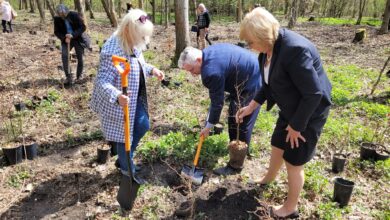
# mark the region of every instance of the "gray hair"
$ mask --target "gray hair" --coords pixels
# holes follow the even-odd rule
[[[188,46],[190,47],[186,47],[180,55],[180,57],[178,61],[178,67],[182,69],[185,63],[186,64],[192,65],[196,64],[196,60],[199,58],[202,58],[202,52],[201,50]]]
[[[64,14],[68,14],[69,10],[64,4],[59,4],[56,8],[57,15],[58,14],[62,13]]]

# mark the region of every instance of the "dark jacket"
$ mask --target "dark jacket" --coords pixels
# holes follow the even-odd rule
[[[83,42],[84,40],[82,36],[86,29],[86,27],[83,20],[80,15],[76,12],[70,11],[66,17],[69,20],[74,33],[73,34],[73,38],[72,40]],[[54,16],[54,34],[60,39],[63,44],[67,33],[67,31],[64,19],[60,17],[56,16],[55,18]]]
[[[230,98],[238,101],[235,86],[240,84],[242,107],[253,99],[256,92],[260,90],[261,84],[261,79],[257,56],[253,53],[243,48],[230,44],[222,43],[210,46],[203,50],[201,72],[202,84],[209,89],[209,94],[211,101],[208,122],[214,124],[218,123],[224,103],[224,96],[225,92],[230,93]]]
[[[197,23],[198,29],[210,28],[209,27],[211,21],[210,16],[208,10],[203,11],[205,12],[199,14],[197,17]]]
[[[304,131],[309,121],[324,114],[331,104],[331,85],[323,68],[319,53],[313,44],[306,38],[296,33],[286,29],[280,29],[278,38],[275,42],[269,75],[269,84],[267,85],[264,81],[262,89],[256,94],[255,101],[262,104],[267,100],[267,110],[271,109],[276,102],[280,109],[280,114],[289,124],[295,130],[300,131]],[[266,56],[263,52],[259,57],[260,68],[263,73]]]

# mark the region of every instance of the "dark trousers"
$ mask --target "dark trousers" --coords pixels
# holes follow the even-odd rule
[[[12,25],[11,21],[13,20],[7,22],[6,20],[2,20],[3,33],[4,33],[8,32],[6,33],[14,31],[12,29]],[[9,30],[7,30],[6,24],[8,24],[9,28]]]
[[[84,49],[80,43],[79,41],[71,40],[70,45],[70,50],[71,52],[72,48],[75,48],[77,60],[77,77],[78,79],[81,75],[83,71],[83,59]],[[69,63],[68,58],[68,52],[67,45],[66,43],[62,43],[62,57],[63,67],[65,74],[67,78],[71,78],[72,77],[72,73],[69,73],[68,70]]]
[[[248,151],[249,149],[252,132],[254,126],[260,109],[260,105],[259,107],[255,109],[251,115],[246,116],[243,120],[243,122],[239,124],[239,139],[240,141],[244,141],[248,146]],[[235,116],[237,112],[237,106],[235,101],[231,99],[229,106],[228,126],[229,132],[229,137],[230,141],[232,141],[237,139],[237,126],[238,126],[235,119]]]

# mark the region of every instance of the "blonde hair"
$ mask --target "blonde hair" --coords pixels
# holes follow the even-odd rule
[[[272,48],[274,44],[278,37],[280,25],[278,21],[272,14],[262,7],[259,7],[254,9],[246,15],[241,23],[240,28],[240,39],[247,40],[252,39],[256,40],[260,43],[268,46]]]
[[[153,32],[153,25],[148,18],[143,24],[140,20],[140,16],[147,16],[146,12],[139,9],[134,9],[129,11],[123,18],[118,28],[114,34],[118,37],[121,48],[128,54],[132,54],[132,49],[135,48],[142,50],[146,49],[146,45],[150,42],[150,38]]]
[[[202,12],[206,11],[206,7],[205,6],[203,3],[201,3],[199,4],[197,9]]]

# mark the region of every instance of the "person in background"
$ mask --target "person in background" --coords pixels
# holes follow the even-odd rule
[[[2,19],[3,34],[4,33],[8,33],[13,32],[12,25],[12,8],[10,4],[7,0],[0,0],[0,12]],[[9,27],[9,31],[7,28],[7,23]]]
[[[71,49],[75,48],[77,60],[77,72],[76,79],[78,80],[82,77],[83,71],[83,60],[85,37],[84,39],[83,34],[86,30],[86,26],[81,16],[76,12],[70,11],[65,5],[61,4],[57,6],[56,11],[58,15],[54,17],[54,34],[61,40],[62,56],[63,68],[65,73],[66,79],[64,86],[73,86],[73,77],[71,72],[69,72],[69,54]]]
[[[299,196],[304,184],[304,165],[312,159],[315,154],[317,142],[327,119],[331,105],[331,85],[323,67],[319,53],[314,44],[304,37],[292,31],[282,28],[274,16],[262,7],[254,9],[246,15],[241,23],[240,32],[240,38],[246,40],[250,48],[259,52],[259,65],[262,73],[263,87],[249,104],[238,111],[236,119],[239,123],[267,100],[267,111],[277,104],[280,110],[278,119],[271,140],[272,150],[267,174],[260,180],[260,184],[268,184],[275,179],[279,170],[284,163],[287,169],[288,189],[287,198],[282,205],[271,207],[270,212],[272,218],[299,218],[298,205]]]
[[[197,38],[198,48],[202,50],[203,49],[206,47],[206,39],[210,46],[212,44],[208,38],[209,28],[210,23],[211,21],[210,16],[208,11],[203,3],[201,3],[200,5],[199,3],[197,10],[199,13],[197,17],[197,28],[198,26]]]
[[[219,122],[225,99],[225,92],[229,93],[228,127],[230,141],[236,140],[237,136],[237,125],[235,118],[239,100],[242,106],[248,104],[253,98],[256,92],[260,90],[261,86],[261,78],[257,58],[255,54],[235,45],[223,43],[224,44],[215,44],[206,48],[202,51],[192,47],[187,47],[181,54],[178,63],[179,68],[186,70],[194,76],[201,76],[202,83],[209,91],[209,96],[211,101],[206,127],[201,131],[200,135],[206,138],[213,126]],[[239,140],[245,142],[249,147],[252,131],[260,108],[258,108],[247,116],[239,126]],[[214,173],[218,175],[229,175],[238,173],[242,170],[245,157],[240,161],[233,161],[231,157],[229,163],[224,167],[215,170]]]
[[[146,13],[139,9],[132,9],[123,18],[118,28],[104,44],[100,56],[100,63],[98,73],[95,82],[90,104],[91,109],[99,115],[102,130],[105,138],[112,146],[117,148],[119,159],[119,165],[121,170],[124,175],[128,175],[128,169],[125,149],[124,126],[123,128],[124,120],[122,106],[129,105],[131,147],[130,158],[134,175],[140,182],[144,182],[137,174],[138,169],[135,166],[133,159],[134,153],[139,142],[149,129],[149,119],[146,86],[146,78],[152,76],[156,76],[160,81],[164,79],[164,73],[153,66],[145,62],[142,52],[146,47],[150,40],[153,30],[153,24],[149,21]],[[122,94],[121,79],[120,75],[112,62],[112,55],[115,55],[126,58],[131,66],[128,76],[129,87],[128,88],[128,96]]]
[[[127,11],[128,12],[133,9],[133,7],[132,3],[126,3],[126,7]]]

